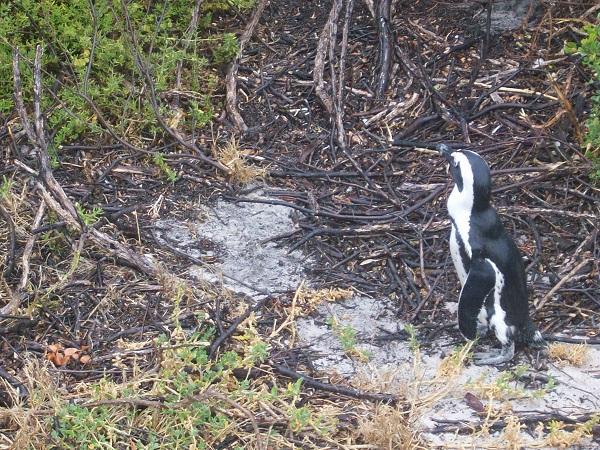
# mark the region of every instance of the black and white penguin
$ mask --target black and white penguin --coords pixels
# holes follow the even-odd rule
[[[499,354],[475,354],[475,364],[500,364],[513,359],[516,342],[539,348],[546,346],[544,340],[531,321],[529,313],[525,271],[521,255],[515,243],[505,230],[496,212],[490,204],[491,194],[491,178],[489,166],[477,153],[466,150],[452,150],[445,145],[440,145],[438,149],[442,156],[448,161],[450,172],[455,184],[447,202],[447,206],[451,222],[450,249],[453,262],[462,286],[458,307],[458,319],[459,329],[465,338],[471,340],[492,329],[503,347]]]

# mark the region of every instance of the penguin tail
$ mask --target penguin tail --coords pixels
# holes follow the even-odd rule
[[[524,344],[532,348],[538,349],[545,348],[547,344],[539,330],[538,330],[530,319],[521,332],[520,341]]]

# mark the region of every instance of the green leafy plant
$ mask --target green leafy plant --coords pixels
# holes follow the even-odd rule
[[[415,327],[411,324],[408,324],[404,326],[404,330],[408,334],[409,338],[409,347],[411,351],[411,352],[415,353],[419,351],[420,347],[420,345],[417,338],[416,331]]]
[[[586,24],[581,31],[583,32],[584,36],[578,43],[574,42],[566,42],[564,48],[565,53],[570,54],[579,54],[582,58],[582,63],[592,71],[593,78],[590,82],[600,85],[600,13],[598,16],[599,23],[595,24]],[[586,139],[588,145],[586,156],[592,161],[593,165],[592,177],[599,181],[600,179],[600,86],[590,100],[592,100],[592,108],[586,123],[587,130]]]
[[[159,153],[153,154],[153,162],[161,171],[166,177],[168,181],[173,182],[177,181],[178,177],[176,173],[166,162],[163,154]]]
[[[369,354],[365,351],[357,348],[357,332],[350,324],[340,324],[333,316],[327,319],[327,325],[332,329],[339,341],[343,351],[348,355],[357,357],[363,360],[368,360]]]
[[[90,210],[85,209],[83,206],[76,202],[75,207],[80,218],[86,226],[91,226],[95,224],[99,220],[103,213],[102,208],[94,207]]]
[[[12,186],[12,180],[11,180],[4,175],[2,177],[2,182],[0,185],[0,199],[8,196],[11,190]]]
[[[131,139],[163,137],[164,132],[157,122],[147,94],[146,79],[136,66],[133,40],[126,21],[127,16],[135,33],[136,49],[144,59],[152,75],[158,100],[169,99],[174,89],[185,94],[179,94],[179,106],[183,112],[176,128],[205,127],[214,117],[214,94],[220,83],[213,68],[229,61],[237,54],[238,44],[235,35],[214,28],[212,16],[217,12],[221,15],[246,10],[254,5],[255,0],[223,0],[203,3],[197,29],[188,30],[196,0],[173,0],[166,3],[137,0],[126,2],[127,14],[123,11],[124,3],[116,0],[74,0],[69,2],[52,0],[15,0],[0,3],[0,118],[13,110],[12,58],[14,48],[20,52],[23,93],[26,103],[32,99],[32,65],[36,45],[41,44],[45,49],[42,64],[46,89],[42,101],[53,138],[50,150],[53,167],[58,165],[61,145],[106,133],[109,126],[112,132]],[[166,106],[160,110],[167,119],[171,113]]]
[[[227,63],[234,59],[237,54],[239,50],[238,42],[236,37],[232,32],[223,34],[221,43],[213,51],[213,55],[215,63],[220,64]]]

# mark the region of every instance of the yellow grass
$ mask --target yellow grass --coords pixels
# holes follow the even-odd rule
[[[238,142],[234,139],[222,147],[213,149],[216,159],[230,170],[229,176],[231,181],[243,185],[260,178],[264,178],[266,174],[266,169],[258,167],[249,163],[245,157],[251,153],[250,151],[241,149]]]
[[[560,364],[568,364],[579,367],[584,364],[588,353],[588,345],[583,344],[551,343],[548,350],[549,357]]]

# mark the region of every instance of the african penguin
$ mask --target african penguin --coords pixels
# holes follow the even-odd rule
[[[475,354],[475,364],[499,364],[512,360],[516,342],[539,348],[546,346],[544,340],[531,321],[529,314],[525,271],[521,255],[515,243],[505,230],[496,212],[490,204],[491,192],[491,178],[489,166],[477,153],[466,150],[451,150],[445,145],[439,145],[438,150],[447,161],[455,185],[446,203],[451,221],[450,252],[462,288],[460,294],[458,308],[458,320],[459,328],[464,337],[471,340],[491,329],[503,346],[499,354]]]

